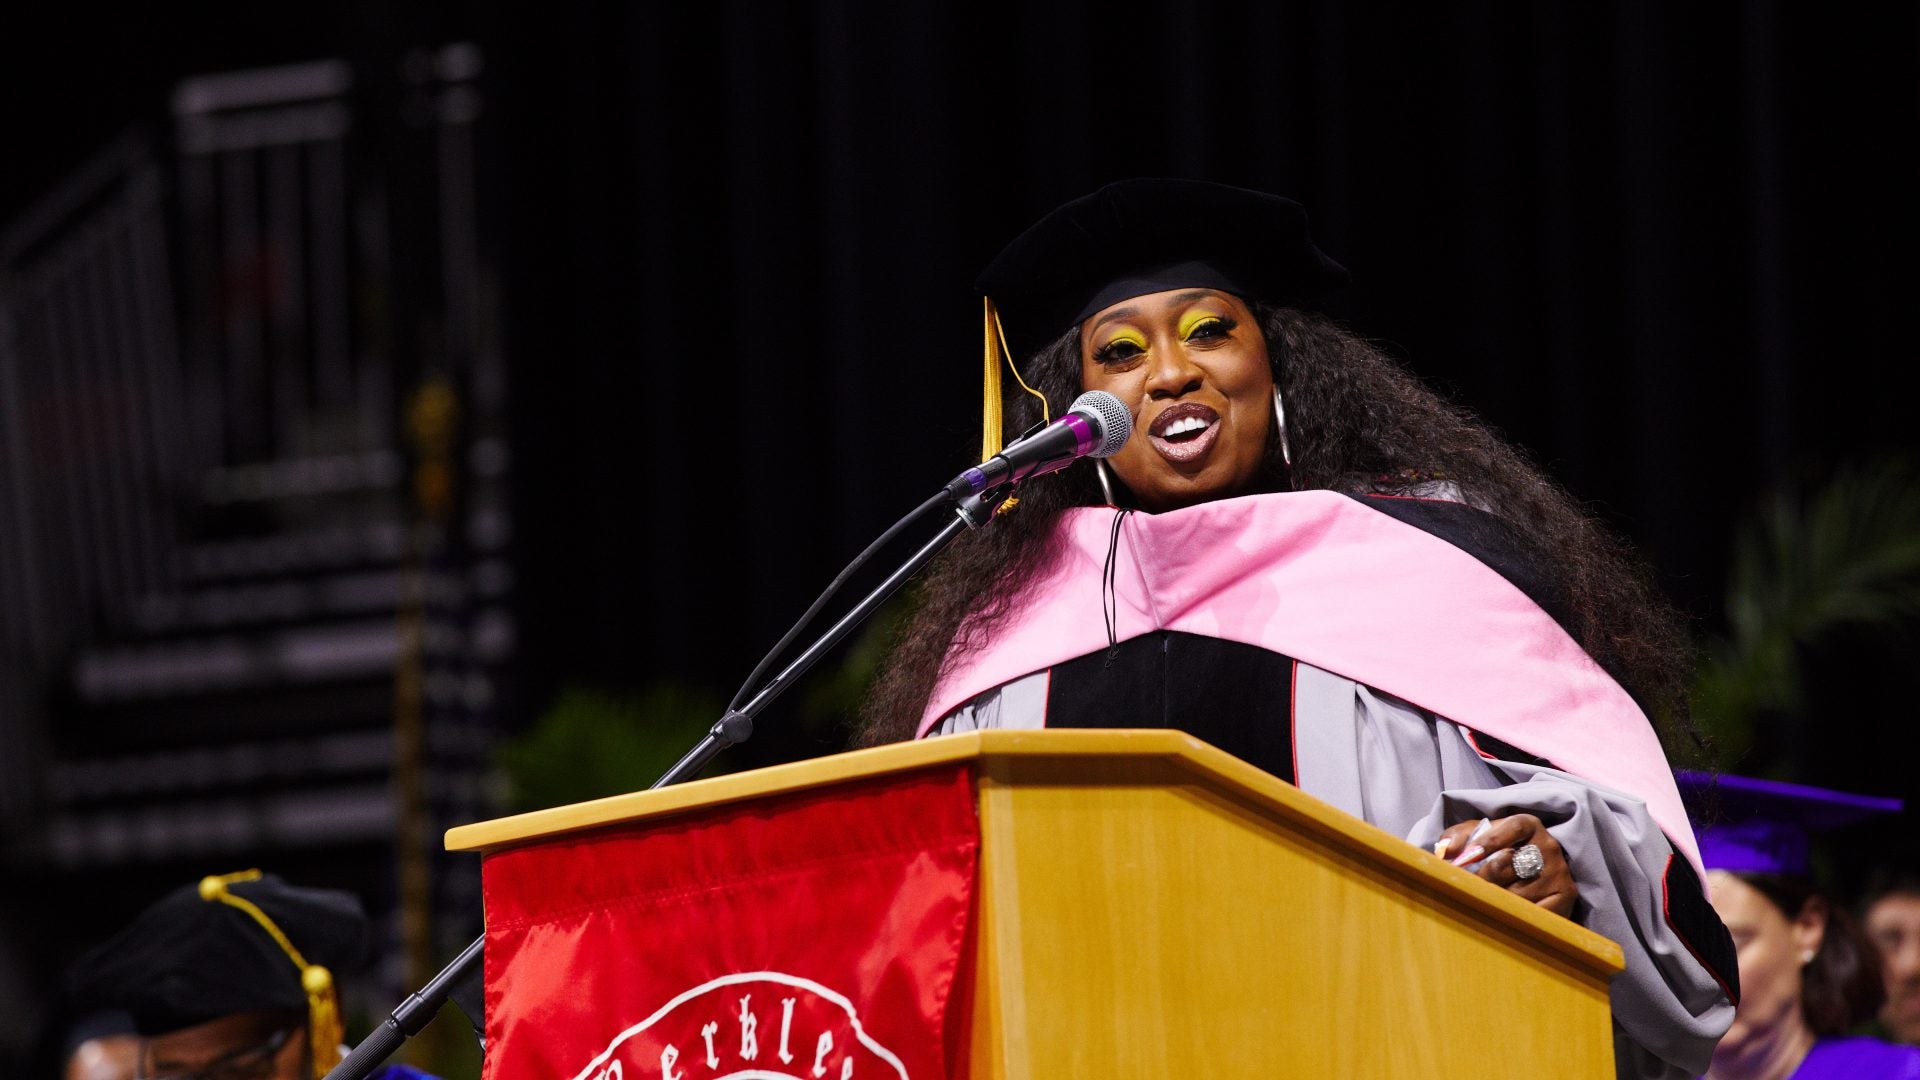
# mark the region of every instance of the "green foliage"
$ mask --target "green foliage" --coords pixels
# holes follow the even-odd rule
[[[526,731],[496,748],[495,761],[505,782],[504,811],[516,813],[645,789],[692,747],[726,708],[724,699],[710,691],[667,682],[630,694],[577,685],[564,688],[545,712]],[[841,748],[909,602],[898,598],[881,608],[853,641],[836,669],[815,668],[789,691],[782,704],[798,705],[787,713],[827,753]],[[701,775],[711,775],[743,766],[735,755],[721,754]],[[776,723],[788,722],[777,704],[767,715]]]
[[[1755,721],[1764,714],[1796,714],[1805,708],[1800,661],[1804,649],[1843,629],[1895,636],[1911,634],[1920,615],[1920,472],[1904,459],[1884,459],[1838,470],[1821,485],[1798,485],[1774,492],[1737,532],[1727,592],[1727,636],[1709,642],[1694,686],[1693,715],[1716,745],[1720,765],[1731,768],[1753,744]]]
[[[579,686],[564,689],[549,708],[527,731],[499,746],[495,758],[507,781],[507,810],[521,812],[645,789],[679,759],[721,715],[725,701],[706,691],[664,682],[636,694],[623,695]],[[725,769],[718,761],[705,774]]]

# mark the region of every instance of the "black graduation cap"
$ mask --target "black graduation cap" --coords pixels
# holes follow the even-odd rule
[[[1213,287],[1251,301],[1288,302],[1310,299],[1347,284],[1349,273],[1312,244],[1304,208],[1290,199],[1232,186],[1186,179],[1140,178],[1111,183],[1051,211],[1005,247],[976,279],[984,298],[982,461],[1002,448],[1001,364],[1015,370],[1045,345],[1098,310],[1134,296],[1187,287]],[[1042,396],[1043,414],[1050,417],[1050,406]]]
[[[368,924],[359,900],[348,892],[291,886],[275,876],[250,871],[208,878],[168,893],[117,935],[84,956],[68,974],[68,994],[90,1007],[124,1009],[141,1035],[159,1035],[238,1013],[279,1010],[307,1015],[317,1067],[339,1044],[339,1017],[331,971],[357,968],[367,954]]]
[[[1349,273],[1312,243],[1305,208],[1292,200],[1247,189],[1197,180],[1142,178],[1113,182],[1053,210],[1013,240],[982,272],[975,285],[999,310],[1012,356],[1019,362],[1095,311],[1133,296],[1189,286],[1218,288],[1247,299],[1281,302],[1311,299],[1347,284]]]
[[[1904,804],[1898,799],[1869,796],[1758,778],[1682,770],[1675,772],[1680,792],[1694,823],[1704,867],[1739,873],[1766,873],[1805,876],[1810,872],[1809,835],[1862,822],[1883,814],[1899,813]]]

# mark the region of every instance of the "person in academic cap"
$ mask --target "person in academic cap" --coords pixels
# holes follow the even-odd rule
[[[1621,546],[1521,454],[1370,344],[1311,308],[1349,275],[1313,243],[1302,207],[1273,195],[1198,181],[1141,178],[1109,185],[1055,209],[1013,241],[983,272],[984,459],[1000,450],[1003,435],[1058,416],[1083,391],[1107,390],[1132,414],[1131,435],[1115,455],[1026,481],[990,526],[966,533],[934,566],[865,706],[864,744],[995,727],[1167,727],[1184,729],[1382,828],[1439,851],[1483,878],[1618,941],[1628,964],[1610,989],[1621,1075],[1690,1077],[1702,1071],[1738,997],[1731,942],[1702,892],[1693,838],[1651,715],[1684,736],[1688,645],[1677,620]]]
[[[168,893],[113,938],[87,953],[68,974],[66,995],[91,1007],[124,1010],[139,1036],[139,1077],[155,1080],[306,1080],[324,1077],[341,1059],[343,1034],[335,973],[354,970],[366,956],[368,928],[359,900],[346,892],[293,886],[256,870],[210,877]],[[425,1076],[405,1066],[390,1066],[375,1076],[390,1080]]]
[[[1900,810],[1900,801],[1740,776],[1681,773],[1682,791],[1701,823],[1699,834],[1712,900],[1736,942],[1743,994],[1732,1025],[1718,1044],[1707,1076],[1712,1080],[1855,1080],[1866,1077],[1920,1080],[1920,1050],[1845,1033],[1872,1016],[1884,997],[1875,951],[1846,912],[1812,882],[1809,835]]]

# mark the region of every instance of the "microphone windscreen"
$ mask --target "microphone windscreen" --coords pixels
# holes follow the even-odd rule
[[[1088,454],[1097,458],[1106,458],[1118,452],[1130,438],[1132,424],[1132,414],[1117,397],[1107,391],[1086,391],[1074,400],[1070,410],[1088,418],[1100,436],[1100,444]]]

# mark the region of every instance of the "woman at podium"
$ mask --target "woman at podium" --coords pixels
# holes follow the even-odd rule
[[[1056,415],[1084,390],[1108,390],[1133,412],[1133,434],[1118,454],[1026,482],[989,527],[970,532],[937,563],[866,707],[868,744],[990,727],[1164,727],[1184,730],[1621,944],[1628,966],[1610,989],[1621,1076],[1698,1076],[1731,1019],[1738,986],[1730,938],[1702,895],[1697,851],[1660,740],[1684,730],[1685,639],[1674,615],[1617,543],[1521,454],[1361,339],[1306,306],[1346,282],[1347,272],[1313,245],[1301,206],[1270,195],[1195,181],[1141,179],[1113,184],[1054,210],[1012,242],[984,271],[984,458],[999,450],[1004,423],[1018,431]]]

